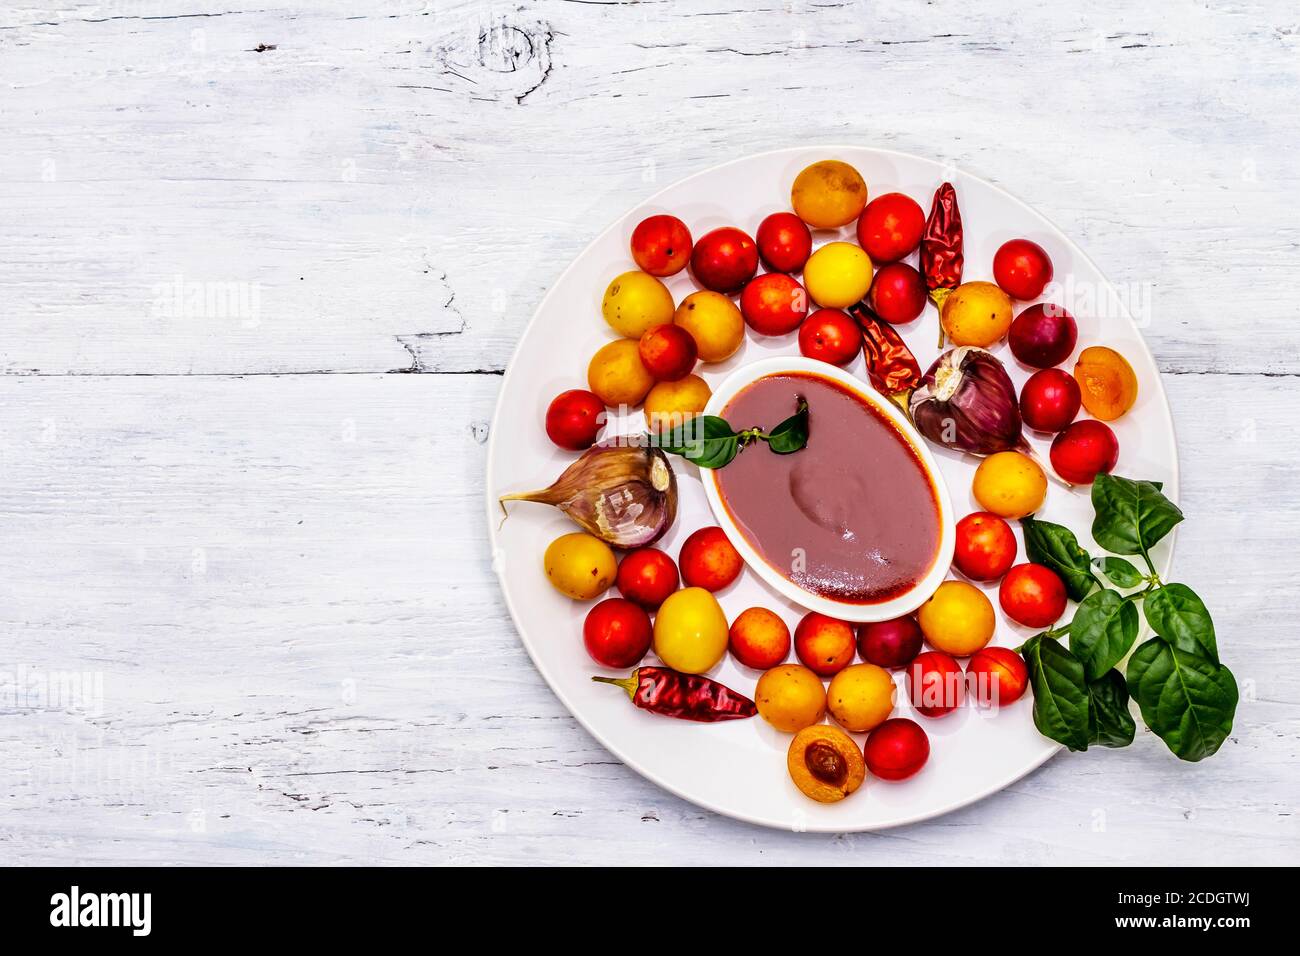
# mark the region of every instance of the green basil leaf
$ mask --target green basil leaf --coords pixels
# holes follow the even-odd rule
[[[1082,662],[1088,681],[1097,681],[1124,658],[1136,640],[1139,629],[1139,619],[1135,603],[1112,590],[1101,589],[1086,597],[1078,606],[1069,627],[1069,644],[1071,652]]]
[[[655,433],[650,436],[651,442],[667,452],[685,456],[690,451],[697,451],[704,441],[737,436],[726,420],[717,416],[705,416],[701,415],[689,419],[666,433]]]
[[[738,436],[713,438],[705,441],[701,450],[698,454],[685,456],[691,462],[702,468],[714,469],[723,467],[731,462],[736,456],[740,448]]]
[[[1040,733],[1063,744],[1073,751],[1087,750],[1089,742],[1089,699],[1083,665],[1068,650],[1053,639],[1038,635],[1025,642],[1022,653],[1027,665],[1034,696],[1033,719]]]
[[[1183,519],[1181,511],[1161,493],[1161,485],[1147,481],[1138,481],[1100,473],[1092,484],[1091,499],[1096,514],[1092,528],[1093,537],[1101,547],[1116,554],[1126,555],[1147,552]]]
[[[1146,618],[1155,633],[1169,643],[1183,651],[1202,655],[1215,663],[1219,662],[1214,626],[1210,614],[1201,600],[1188,586],[1181,584],[1169,584],[1154,590],[1145,597],[1143,607]]]
[[[1121,588],[1129,588],[1136,587],[1144,581],[1146,577],[1130,562],[1120,557],[1105,557],[1092,560],[1092,567],[1106,577],[1111,583]]]
[[[1239,694],[1235,678],[1227,668],[1199,654],[1187,652],[1157,637],[1142,644],[1130,658],[1127,674],[1128,689],[1139,705],[1144,721],[1166,744],[1175,755],[1184,760],[1198,761],[1215,753],[1231,731]]]
[[[777,454],[788,454],[806,447],[809,431],[809,409],[806,401],[800,397],[796,413],[783,421],[770,431],[767,437],[767,442],[770,449]]]
[[[683,457],[700,467],[709,468],[720,468],[732,461],[739,450],[739,437],[724,418],[716,416],[698,416],[688,420],[665,434],[651,435],[651,442],[663,450]]]
[[[1124,675],[1113,668],[1096,680],[1089,682],[1088,689],[1090,703],[1089,714],[1089,743],[1112,748],[1121,748],[1130,745],[1135,737],[1136,725],[1129,709],[1129,694]]]
[[[1045,565],[1056,573],[1062,580],[1071,599],[1080,602],[1094,585],[1089,554],[1079,545],[1073,532],[1061,525],[1026,517],[1021,520],[1027,555],[1032,562]]]

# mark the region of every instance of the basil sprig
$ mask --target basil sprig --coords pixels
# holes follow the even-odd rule
[[[809,431],[809,410],[807,401],[800,397],[795,413],[767,432],[757,427],[735,431],[725,419],[717,416],[698,416],[688,420],[664,434],[650,435],[650,442],[665,451],[680,456],[702,468],[715,469],[725,467],[748,445],[756,441],[766,442],[770,450],[778,454],[790,454],[806,447]]]
[[[1151,550],[1185,517],[1163,494],[1161,484],[1102,474],[1093,483],[1091,497],[1095,515],[1091,533],[1099,545],[1116,555],[1140,555],[1147,572],[1121,557],[1091,558],[1067,527],[1029,518],[1022,520],[1028,557],[1055,570],[1078,605],[1072,621],[1029,639],[1022,648],[1034,696],[1034,721],[1040,732],[1076,751],[1092,745],[1123,748],[1134,740],[1136,726],[1129,710],[1130,695],[1137,704],[1144,722],[1181,760],[1198,761],[1215,753],[1230,733],[1239,694],[1234,675],[1220,663],[1213,621],[1202,600],[1185,584],[1161,582],[1150,557]],[[1140,629],[1138,605],[1155,635],[1132,651],[1125,670],[1119,669],[1135,643]],[[1108,587],[1108,583],[1125,590],[1142,589],[1126,595]],[[1055,640],[1068,635],[1068,648]]]
[[[733,431],[726,420],[716,416],[698,416],[664,434],[651,435],[651,441],[665,451],[679,455],[703,468],[721,468],[734,459],[740,448],[740,435]]]

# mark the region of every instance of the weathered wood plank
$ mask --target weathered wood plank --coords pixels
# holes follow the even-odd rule
[[[502,369],[527,318],[551,281],[598,230],[663,184],[737,154],[809,141],[866,143],[936,155],[1006,186],[1076,236],[1148,320],[1147,334],[1163,369],[1297,373],[1299,305],[1287,294],[1300,237],[1293,208],[1300,195],[1300,170],[1290,158],[1300,127],[1293,101],[1300,68],[1293,7],[1280,1],[1211,7],[1187,2],[1141,9],[1113,0],[1064,18],[1055,8],[954,7],[911,0],[884,5],[791,3],[752,10],[711,0],[669,4],[589,4],[545,0],[506,10],[460,0],[314,3],[251,11],[147,1],[120,6],[70,2],[59,13],[12,7],[0,14],[0,120],[7,134],[0,166],[0,281],[5,315],[0,371],[20,375]]]
[[[758,830],[705,813],[666,794],[617,763],[569,717],[530,664],[501,606],[485,545],[483,442],[499,379],[492,375],[12,378],[0,381],[0,530],[0,605],[7,648],[0,675],[0,858],[9,863],[278,862],[801,862],[954,863],[1291,862],[1300,846],[1294,806],[1300,690],[1292,633],[1300,598],[1292,584],[1300,505],[1277,491],[1299,481],[1290,378],[1182,375],[1168,379],[1183,451],[1183,507],[1174,572],[1202,592],[1216,615],[1224,655],[1248,689],[1233,737],[1216,759],[1194,766],[1179,764],[1148,736],[1127,751],[1060,757],[1004,793],[938,821],[882,834],[839,838]]]

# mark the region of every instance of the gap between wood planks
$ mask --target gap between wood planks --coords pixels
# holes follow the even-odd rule
[[[417,356],[411,367],[383,370],[336,370],[326,369],[304,370],[226,372],[45,372],[38,370],[0,372],[0,378],[221,378],[233,379],[265,377],[283,377],[329,375],[352,376],[397,375],[437,375],[452,376],[465,375],[504,376],[505,368],[437,369],[424,368]],[[1160,374],[1170,376],[1242,377],[1276,378],[1300,378],[1300,371],[1224,370],[1185,368],[1160,368]]]
[[[425,369],[412,367],[386,370],[296,370],[274,371],[227,372],[44,372],[37,370],[2,373],[0,378],[184,378],[238,379],[245,378],[335,375],[340,376],[377,376],[413,374],[455,376],[464,375],[503,376],[505,370],[488,368],[474,369]]]

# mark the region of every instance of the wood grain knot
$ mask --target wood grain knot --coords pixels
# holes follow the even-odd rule
[[[528,20],[506,15],[481,24],[475,34],[456,38],[442,48],[441,57],[446,73],[463,81],[476,99],[513,100],[518,105],[545,82],[552,69],[551,46],[553,34],[548,24],[539,20]]]

